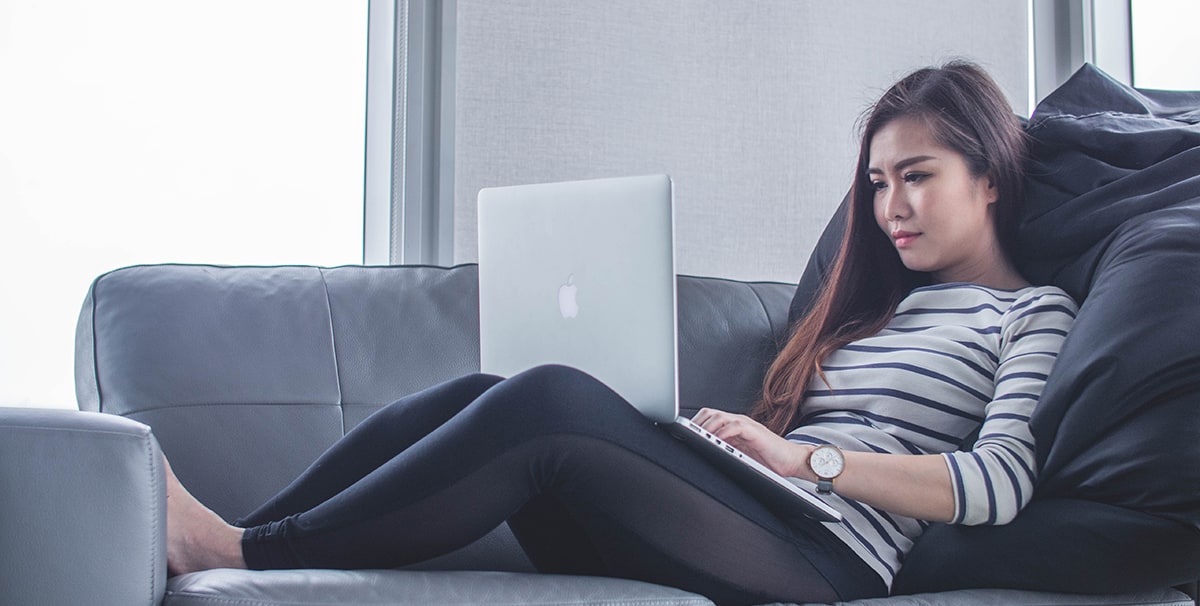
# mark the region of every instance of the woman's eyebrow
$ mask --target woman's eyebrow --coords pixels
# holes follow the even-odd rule
[[[937,159],[935,156],[925,155],[910,157],[899,161],[894,164],[893,170],[899,171],[910,166],[924,161]],[[876,167],[872,167],[868,169],[868,174],[883,174],[883,170]]]

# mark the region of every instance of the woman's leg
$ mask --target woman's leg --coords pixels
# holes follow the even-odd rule
[[[344,490],[446,422],[502,379],[491,375],[475,374],[446,382],[412,394],[376,411],[325,452],[292,483],[253,512],[235,522],[240,527],[256,526],[313,508]]]
[[[502,378],[477,374],[453,380],[410,395],[381,409],[366,419],[324,453],[291,484],[256,510],[234,524],[241,527],[255,526],[312,508],[340,492],[451,418]],[[196,570],[220,567],[245,568],[241,545],[243,530],[230,525],[194,498],[180,483],[167,463],[168,570],[173,575]]]
[[[660,459],[649,459],[620,445],[598,441],[571,445],[574,455],[589,460],[577,470],[587,477],[586,483],[564,488],[552,497],[539,497],[510,520],[510,524],[527,553],[542,572],[628,578],[683,588],[707,596],[719,604],[755,604],[772,602],[825,603],[887,594],[881,580],[835,538],[819,527],[819,522],[786,525],[754,501],[734,505],[748,496],[724,477],[706,478],[711,469],[683,470],[666,468]]]
[[[817,522],[799,526],[786,525],[697,455],[648,421],[608,388],[584,374],[560,367],[543,367],[496,385],[452,418],[328,500],[304,512],[246,530],[241,543],[247,565],[257,568],[332,567],[350,568],[391,567],[427,559],[469,543],[508,518],[534,561],[548,570],[622,576],[683,587],[725,602],[828,601],[885,593],[879,578]]]

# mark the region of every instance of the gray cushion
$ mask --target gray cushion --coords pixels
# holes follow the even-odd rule
[[[787,327],[786,317],[787,307],[795,289],[795,285],[766,282],[751,283],[720,279],[682,276],[677,280],[679,340],[679,397],[683,413],[689,416],[701,407],[709,407],[745,413],[759,396],[766,367],[775,356]]]
[[[259,571],[214,570],[180,576],[170,580],[164,606],[212,606],[216,605],[263,606],[272,605],[335,606],[421,606],[435,604],[469,604],[551,606],[614,605],[675,606],[711,606],[710,600],[681,590],[621,579],[493,572],[334,571],[329,570]]]
[[[180,477],[194,494],[227,520],[241,517],[280,489],[345,432],[380,407],[402,396],[479,369],[477,267],[225,267],[198,265],[161,265],[124,268],[100,276],[92,285],[80,315],[76,354],[76,382],[81,407],[132,417],[151,426]],[[794,285],[680,276],[679,280],[681,401],[687,413],[704,406],[744,411],[757,396],[765,365],[776,353]]]
[[[621,579],[493,572],[332,571],[328,570],[260,571],[215,570],[176,577],[169,582],[164,606],[239,605],[244,606],[293,605],[396,606],[445,604],[530,605],[534,606],[571,605],[710,606],[708,599],[677,589]],[[1119,595],[1080,595],[996,589],[977,589],[841,602],[837,606],[1195,606],[1191,598],[1177,591],[1166,589]]]

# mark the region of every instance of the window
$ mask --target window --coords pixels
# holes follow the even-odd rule
[[[74,327],[88,284],[98,274],[128,264],[168,262],[231,264],[345,264],[363,261],[363,166],[367,20],[367,0],[212,0],[200,3],[118,0],[98,3],[87,0],[8,0],[0,6],[0,78],[5,84],[0,100],[0,249],[7,266],[0,306],[0,405],[74,407],[73,366]]]
[[[1194,26],[1200,19],[1200,3],[1195,0],[1131,0],[1131,24],[1133,72],[1134,86],[1138,88],[1180,90],[1200,90],[1200,54],[1195,50]]]

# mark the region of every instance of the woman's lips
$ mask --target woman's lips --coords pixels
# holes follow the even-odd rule
[[[895,243],[896,248],[900,249],[909,247],[916,238],[920,236],[920,233],[916,232],[900,231],[895,231],[890,234]]]

